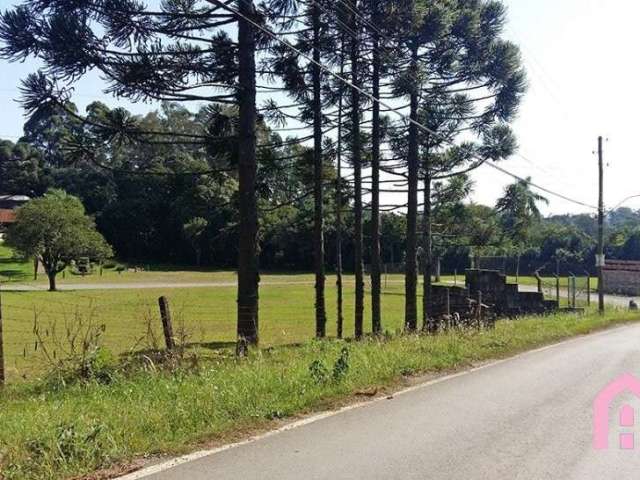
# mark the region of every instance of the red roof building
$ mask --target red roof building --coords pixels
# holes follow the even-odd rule
[[[14,210],[6,209],[0,209],[0,225],[8,225],[14,223],[15,223],[16,217],[16,213]]]

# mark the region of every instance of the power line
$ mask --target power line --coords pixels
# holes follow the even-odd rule
[[[536,184],[524,178],[510,172],[494,163],[486,162],[487,166],[491,167],[524,183],[546,193],[557,197],[569,202],[577,204],[588,208],[597,210],[598,207],[579,201],[558,193]]]
[[[422,130],[441,139],[446,143],[455,147],[455,143],[445,137],[399,111],[392,109],[390,105],[371,94],[335,72],[322,63],[316,61],[311,57],[295,47],[285,40],[281,39],[277,35],[240,12],[224,4],[220,3],[221,7],[243,19],[262,31],[270,37],[295,52],[295,53],[316,65],[324,71],[345,84],[354,89],[371,100],[388,109],[405,120]],[[517,180],[525,182],[531,186],[551,195],[577,205],[597,210],[597,207],[561,194],[527,181],[526,179],[496,165],[489,160],[474,156],[480,162],[480,166],[485,164]]]
[[[640,194],[636,194],[625,198],[625,199],[621,201],[614,207],[608,210],[607,210],[606,214],[608,215],[617,210],[628,201],[633,199],[640,198]]]

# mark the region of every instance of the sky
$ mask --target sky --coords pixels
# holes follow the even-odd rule
[[[640,111],[640,98],[637,93],[637,84],[640,73],[637,50],[640,40],[637,20],[640,16],[640,1],[634,0],[505,0],[509,13],[505,36],[520,46],[529,81],[529,89],[513,125],[519,144],[519,155],[501,162],[501,166],[522,177],[531,176],[534,183],[590,205],[597,205],[597,137],[604,136],[605,174],[605,202],[608,207],[616,206],[627,197],[640,194],[640,173],[636,143],[638,131],[635,113]],[[38,69],[37,62],[11,63],[0,61],[0,138],[15,140],[22,134],[23,113],[16,101],[20,80]],[[475,188],[472,200],[492,206],[513,178],[484,166],[474,174]],[[90,74],[77,84],[73,99],[81,109],[92,101],[98,99],[110,105],[118,105],[117,101],[100,92],[103,85],[98,75]],[[545,194],[551,203],[541,208],[544,214],[590,213],[594,211]],[[143,113],[152,108],[149,104],[120,104],[135,113]],[[5,10],[14,4],[14,0],[0,0],[0,9]],[[640,208],[640,198],[623,204],[632,208]]]

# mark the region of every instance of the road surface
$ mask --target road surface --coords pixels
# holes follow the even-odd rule
[[[635,325],[588,336],[426,385],[398,395],[339,413],[302,426],[190,461],[165,470],[125,477],[129,479],[166,480],[394,480],[515,480],[561,479],[568,480],[638,478],[640,454],[623,450],[596,451],[592,449],[592,403],[598,392],[614,379],[627,372],[640,374],[640,326]],[[617,429],[611,436],[614,448],[620,433]]]
[[[634,297],[605,294],[605,304],[621,308],[628,308],[630,300]],[[556,300],[556,289],[544,288],[545,298]],[[537,286],[529,285],[519,285],[519,291],[538,292]],[[591,299],[592,305],[597,305],[598,301],[598,291],[591,291]],[[581,292],[576,295],[577,300],[587,301],[587,293]],[[566,299],[567,295],[567,288],[560,288],[560,294],[563,299]]]

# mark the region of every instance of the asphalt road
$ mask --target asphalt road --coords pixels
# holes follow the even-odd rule
[[[128,476],[152,480],[301,480],[371,480],[375,479],[430,480],[515,480],[561,479],[568,480],[638,478],[640,459],[638,453],[615,449],[620,428],[611,434],[613,448],[608,451],[592,450],[592,403],[598,392],[623,373],[640,374],[640,326],[631,326],[596,334],[534,352],[421,387],[393,397],[342,412],[303,426],[216,453],[146,476]]]

